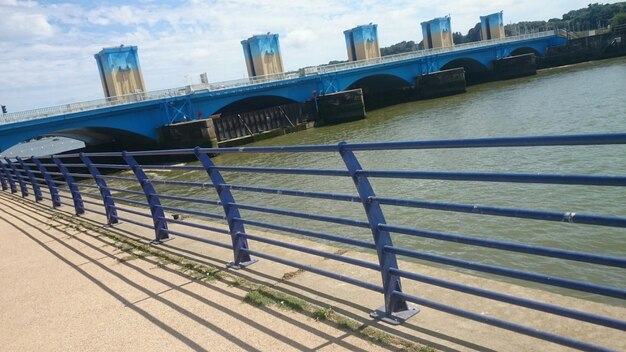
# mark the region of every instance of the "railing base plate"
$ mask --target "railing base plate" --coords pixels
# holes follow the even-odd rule
[[[416,306],[409,305],[408,309],[403,311],[395,312],[387,314],[385,310],[385,306],[384,305],[369,314],[372,318],[379,319],[383,321],[392,325],[399,325],[416,314],[421,310]]]
[[[245,262],[240,262],[237,266],[234,262],[230,262],[225,266],[228,268],[237,270],[240,269],[244,268],[258,262],[258,259],[254,258],[250,260]]]
[[[157,245],[161,244],[165,242],[167,242],[174,239],[176,237],[171,237],[170,235],[170,237],[159,240],[154,240],[150,241],[150,245]]]

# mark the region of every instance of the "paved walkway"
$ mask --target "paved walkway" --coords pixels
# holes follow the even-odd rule
[[[242,301],[247,291],[218,282],[205,283],[192,279],[178,271],[160,267],[150,259],[128,260],[128,254],[117,248],[111,240],[92,231],[76,230],[71,224],[56,218],[44,208],[27,206],[18,198],[0,193],[0,346],[3,351],[221,351],[355,350],[360,351],[389,350],[371,343],[364,338],[294,312],[281,309],[257,308]]]
[[[0,346],[7,351],[111,351],[122,350],[177,351],[181,350],[232,351],[350,350],[355,351],[398,350],[397,346],[374,344],[359,332],[371,326],[383,331],[382,339],[394,338],[449,351],[564,351],[563,347],[425,308],[417,315],[398,328],[369,319],[368,312],[382,303],[379,294],[265,260],[241,271],[228,271],[229,277],[274,288],[322,307],[331,306],[334,311],[357,322],[359,329],[355,332],[325,321],[317,321],[309,315],[274,307],[257,307],[243,302],[249,289],[223,281],[202,282],[151,256],[143,258],[102,232],[131,237],[146,243],[155,235],[151,230],[127,223],[103,229],[101,215],[89,214],[74,222],[70,207],[62,207],[60,215],[49,207],[0,191]],[[494,302],[420,284],[405,281],[404,289],[430,299],[606,346],[626,351],[626,333]],[[623,319],[626,315],[626,308],[605,305],[411,263],[402,263],[402,267],[429,275],[464,283]],[[232,256],[230,251],[178,237],[157,248],[166,253],[185,256],[207,265],[222,269]],[[299,254],[297,260],[303,263],[336,270],[351,276],[377,283],[380,278],[378,273],[340,265],[333,261]],[[336,253],[372,261],[370,254],[340,250]],[[327,250],[332,249],[321,244],[299,241],[304,245]],[[272,254],[294,259],[292,255],[274,248]],[[263,251],[270,249],[255,242],[254,248]]]

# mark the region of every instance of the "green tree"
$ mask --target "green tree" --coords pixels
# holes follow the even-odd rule
[[[622,12],[617,14],[611,19],[610,25],[611,23],[611,27],[614,27],[620,25],[625,25],[626,23],[626,12]]]

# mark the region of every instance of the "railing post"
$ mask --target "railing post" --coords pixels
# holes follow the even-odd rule
[[[9,170],[6,166],[7,164],[0,162],[0,166],[5,174],[10,186],[11,193],[16,193],[17,191],[16,184],[15,186],[15,181]]]
[[[338,146],[339,152],[352,178],[361,199],[372,232],[376,247],[380,266],[384,292],[384,298],[385,304],[374,312],[370,313],[372,317],[379,318],[387,322],[396,325],[401,323],[415,314],[419,311],[416,307],[410,307],[404,299],[400,299],[393,295],[394,291],[402,292],[400,276],[390,274],[390,269],[398,269],[397,260],[395,254],[386,252],[384,246],[393,246],[391,237],[388,231],[379,230],[379,225],[387,223],[379,203],[374,199],[375,195],[374,191],[367,177],[357,174],[362,168],[355,154],[351,151],[345,149],[346,142],[341,142]]]
[[[81,160],[85,165],[89,171],[98,187],[103,201],[104,206],[108,224],[111,225],[118,223],[117,214],[116,208],[106,182],[97,168],[93,166],[93,164],[89,157],[84,154],[85,153],[80,153],[79,156]]]
[[[165,219],[165,215],[161,206],[160,200],[156,190],[151,183],[149,179],[141,167],[133,156],[129,155],[124,151],[122,155],[127,164],[130,166],[143,190],[149,205],[153,220],[156,238],[153,243],[157,244],[169,239],[170,239],[169,233],[167,231],[168,227]]]
[[[7,182],[8,176],[8,174],[7,176],[4,169],[4,165],[3,167],[0,167],[0,180],[1,186],[3,191],[6,191],[8,188]]]
[[[60,159],[56,157],[52,157],[53,161],[63,176],[68,185],[71,194],[75,209],[75,214],[78,215],[84,214],[85,212],[84,204],[77,185],[76,184],[74,178],[70,174],[68,169],[63,164]]]
[[[50,192],[51,199],[53,208],[58,208],[61,204],[58,189],[56,185],[47,171],[46,167],[42,164],[40,160],[36,158],[31,158],[39,170],[45,181],[47,185]]]
[[[27,187],[25,182],[24,182],[22,174],[19,171],[13,162],[10,161],[10,159],[5,157],[5,160],[12,170],[19,183],[22,197],[26,197],[29,195]]]
[[[17,157],[16,158],[16,159],[19,163],[29,179],[32,187],[36,202],[42,201],[43,199],[42,193],[39,184],[35,178],[32,172],[28,166],[24,162],[21,158]]]
[[[234,255],[234,261],[228,265],[229,267],[237,269],[248,266],[259,260],[251,258],[249,254],[240,250],[248,248],[247,240],[239,235],[239,233],[244,233],[245,229],[243,223],[239,220],[241,217],[237,207],[236,207],[234,198],[230,190],[221,186],[225,182],[222,176],[214,166],[215,166],[206,153],[201,153],[199,147],[195,147],[194,153],[206,171],[216,190],[224,211],[228,224],[232,242]]]

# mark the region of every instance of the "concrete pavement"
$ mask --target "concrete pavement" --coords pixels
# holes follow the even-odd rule
[[[0,191],[0,231],[2,238],[0,249],[0,325],[0,344],[6,350],[208,350],[212,351],[231,350],[349,350],[364,351],[414,349],[424,345],[447,351],[564,351],[564,347],[425,308],[414,317],[398,328],[370,319],[368,313],[383,303],[380,294],[266,260],[239,271],[225,270],[227,279],[205,282],[182,272],[175,264],[160,262],[159,258],[125,246],[117,238],[130,238],[145,244],[154,237],[153,231],[127,222],[111,228],[102,228],[103,216],[91,213],[76,219],[68,206],[54,212],[47,204],[40,204]],[[404,291],[429,299],[620,350],[626,350],[626,333],[618,331],[404,280]],[[403,261],[401,268],[436,277],[622,319],[626,316],[626,308],[578,299],[544,291]],[[357,324],[356,332],[325,321],[317,321],[308,314],[281,309],[275,306],[257,307],[242,302],[247,294],[255,285],[266,286],[321,307],[329,307],[341,317],[346,317]],[[228,250],[179,237],[157,247],[159,251],[223,270],[233,254]],[[251,248],[277,256],[328,269],[378,284],[380,273],[258,243],[252,243]],[[374,262],[373,254],[338,249],[300,239],[292,239],[300,244]],[[193,234],[229,243],[228,236],[198,231]],[[280,239],[279,235],[256,231],[261,235]],[[373,344],[371,337],[390,344]],[[381,333],[371,333],[370,327]]]

